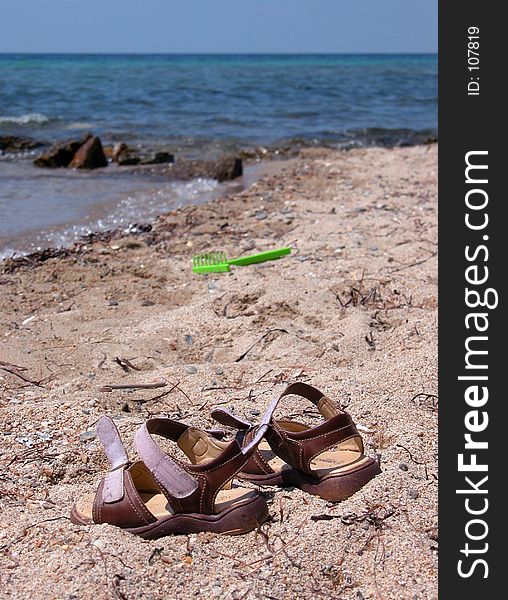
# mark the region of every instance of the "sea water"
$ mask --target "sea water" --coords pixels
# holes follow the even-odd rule
[[[8,55],[0,55],[0,135],[15,135],[49,143],[91,131],[107,143],[121,141],[144,150],[166,150],[185,157],[213,158],[227,152],[262,146],[302,146],[321,145],[343,148],[374,145],[395,145],[419,143],[437,135],[437,55]],[[216,183],[207,179],[182,183],[126,174],[112,167],[91,173],[40,169],[32,165],[33,152],[22,156],[0,155],[0,256],[68,242],[87,231],[147,220],[178,205],[206,200],[221,192]]]

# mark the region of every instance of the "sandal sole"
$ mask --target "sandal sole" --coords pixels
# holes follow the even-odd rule
[[[244,501],[223,511],[217,515],[185,514],[179,514],[171,515],[166,518],[142,527],[134,528],[121,528],[145,539],[154,539],[173,534],[186,534],[204,532],[211,532],[220,534],[237,535],[249,532],[260,526],[268,517],[268,508],[265,500],[261,495],[252,499]],[[90,525],[95,523],[82,519],[73,507],[70,516],[71,523],[81,525]]]
[[[318,479],[313,478],[291,468],[274,474],[258,475],[239,473],[238,478],[261,486],[266,485],[284,487],[296,487],[310,494],[315,495],[332,502],[338,502],[346,499],[358,491],[377,475],[382,472],[377,461],[370,459],[362,467],[345,473],[338,473]]]

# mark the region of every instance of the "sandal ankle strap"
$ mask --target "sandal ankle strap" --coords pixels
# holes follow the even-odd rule
[[[275,405],[284,397],[290,395],[297,395],[311,402],[325,419],[324,423],[312,428],[296,422],[271,419],[265,436],[273,452],[294,468],[312,476],[314,472],[310,463],[320,454],[349,439],[356,438],[360,449],[363,453],[363,444],[359,433],[350,415],[344,411],[332,400],[315,387],[302,382],[295,382],[288,385],[277,400],[271,403]],[[223,409],[217,409],[212,412],[212,417],[221,424],[234,427],[244,434],[240,436],[245,442],[250,439],[253,425],[247,421],[242,420]],[[260,453],[256,452],[248,465],[248,472],[258,474],[274,472],[271,468],[263,459]]]

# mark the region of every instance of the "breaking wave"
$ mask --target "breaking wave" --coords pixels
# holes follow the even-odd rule
[[[0,124],[7,124],[26,125],[35,123],[36,124],[42,124],[46,123],[50,121],[49,117],[43,114],[39,113],[31,113],[18,116],[10,116],[0,115]]]

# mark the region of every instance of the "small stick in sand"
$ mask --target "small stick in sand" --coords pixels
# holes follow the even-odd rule
[[[115,357],[115,361],[125,372],[129,372],[129,368],[138,371],[142,371],[139,368],[134,366],[128,359],[120,357]]]
[[[176,389],[177,389],[180,382],[178,380],[178,382],[174,384],[173,383],[171,388],[170,389],[155,396],[147,399],[141,399],[135,401],[139,403],[144,403],[160,399],[170,394]]]
[[[0,367],[6,367],[12,369],[14,369],[20,371],[25,371],[28,369],[27,368],[22,366],[2,361],[0,361]]]
[[[17,377],[25,382],[38,387],[43,387],[42,382],[43,381],[34,381],[22,375],[14,369],[11,369],[6,366],[2,366],[8,363],[1,363],[0,365],[0,369]],[[25,368],[21,367],[23,370],[27,370]],[[16,367],[17,370],[19,367]]]
[[[151,383],[143,384],[114,384],[102,386],[99,391],[106,392],[110,392],[114,390],[139,389],[152,389],[164,387],[168,384],[165,380],[160,382]]]
[[[289,333],[286,329],[280,328],[274,328],[269,330],[265,333],[265,334],[248,348],[241,356],[233,361],[237,363],[243,360],[246,356],[258,343],[262,341],[270,334],[275,332],[279,332],[287,334],[289,334]]]

